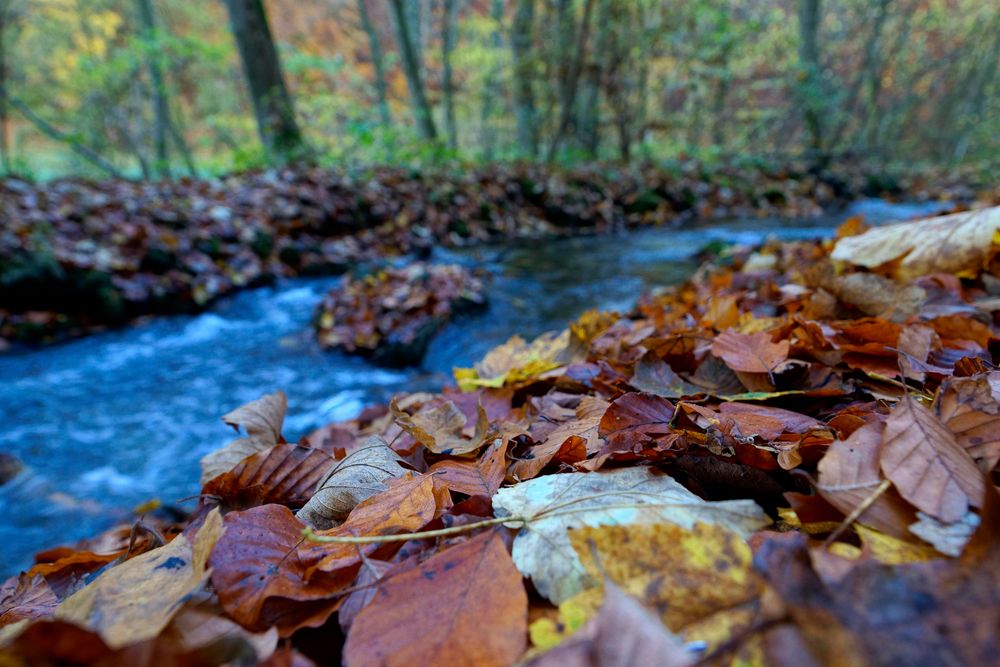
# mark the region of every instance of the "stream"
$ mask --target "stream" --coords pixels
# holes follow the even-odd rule
[[[829,235],[844,218],[861,213],[869,223],[910,218],[945,208],[941,203],[897,204],[865,199],[835,215],[803,221],[739,220],[674,230],[650,229],[615,235],[435,251],[434,262],[456,262],[483,268],[490,277],[488,311],[452,322],[435,338],[421,369],[383,370],[360,359],[320,350],[311,340],[309,324],[314,307],[339,278],[297,279],[237,294],[200,315],[157,318],[135,326],[39,350],[0,355],[0,447],[23,461],[26,470],[0,490],[0,578],[30,566],[33,552],[86,537],[130,516],[130,508],[155,497],[170,505],[198,492],[199,458],[235,436],[218,418],[233,408],[280,388],[289,396],[285,435],[290,442],[326,423],[355,417],[367,405],[387,401],[394,393],[438,389],[450,381],[452,366],[467,366],[517,332],[527,337],[561,327],[588,308],[626,310],[647,288],[681,282],[697,267],[693,255],[710,241],[757,243],[771,235],[788,241]]]

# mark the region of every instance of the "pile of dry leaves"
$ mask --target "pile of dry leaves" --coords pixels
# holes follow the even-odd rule
[[[401,268],[391,267],[361,276],[350,276],[329,292],[319,307],[315,322],[317,339],[324,347],[342,349],[346,352],[372,356],[376,361],[392,366],[416,364],[422,359],[433,335],[455,315],[482,309],[487,305],[483,282],[466,268],[456,265],[433,265],[415,262]]]
[[[435,245],[458,245],[493,239],[546,236],[654,224],[678,224],[686,220],[749,216],[808,216],[863,195],[885,194],[884,188],[856,169],[834,174],[815,174],[793,166],[767,169],[725,164],[709,168],[692,161],[671,170],[651,168],[627,172],[598,168],[563,171],[537,165],[493,165],[471,170],[421,173],[399,168],[381,168],[354,175],[328,169],[302,167],[202,180],[185,179],[155,183],[125,181],[87,182],[67,180],[40,184],[0,179],[0,340],[45,341],[130,321],[144,315],[198,310],[232,291],[282,277],[314,273],[339,273],[362,262],[427,250]],[[934,179],[932,188],[919,181],[903,183],[908,197],[971,201],[973,188],[944,186]]]
[[[564,331],[529,342],[516,338],[491,352],[475,368],[456,371],[458,386],[438,394],[407,395],[290,445],[281,437],[285,395],[270,394],[224,417],[244,434],[203,461],[201,504],[186,523],[118,529],[85,546],[40,553],[36,567],[4,584],[0,597],[0,646],[6,663],[203,664],[492,665],[993,665],[1000,650],[1000,498],[995,487],[1000,447],[1000,378],[997,327],[1000,311],[999,208],[864,231],[855,220],[838,241],[776,245],[733,254],[727,267],[702,270],[690,283],[644,299],[632,314],[588,313]]]

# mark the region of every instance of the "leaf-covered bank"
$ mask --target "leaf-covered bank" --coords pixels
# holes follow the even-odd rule
[[[41,342],[85,333],[96,328],[120,325],[146,315],[200,310],[221,296],[280,277],[341,272],[358,263],[410,253],[426,253],[434,245],[450,246],[517,238],[593,233],[647,225],[678,225],[688,221],[735,217],[800,217],[816,215],[861,196],[904,194],[911,199],[943,199],[962,204],[981,196],[993,201],[997,195],[948,180],[890,179],[847,167],[817,174],[800,167],[703,166],[691,161],[673,170],[650,169],[625,171],[596,168],[564,171],[535,166],[497,166],[464,172],[419,172],[386,168],[354,176],[331,170],[302,168],[237,175],[221,179],[164,181],[159,183],[58,181],[38,186],[12,179],[0,183],[0,339]]]
[[[846,658],[853,664],[988,664],[996,654],[1000,542],[996,482],[997,348],[997,209],[862,232],[851,222],[838,242],[773,245],[732,257],[728,266],[700,271],[690,283],[646,298],[629,314],[590,313],[562,332],[531,341],[513,339],[458,376],[459,389],[406,396],[291,445],[283,440],[284,396],[273,394],[225,416],[242,436],[205,460],[202,504],[188,522],[140,527],[131,546],[127,526],[75,550],[52,551],[30,572],[8,582],[0,595],[5,651],[15,660],[58,659],[64,646],[92,662],[214,664],[228,660],[337,660],[356,665],[424,663],[430,656],[478,664],[607,664],[623,646],[641,647],[664,664],[833,664]]]

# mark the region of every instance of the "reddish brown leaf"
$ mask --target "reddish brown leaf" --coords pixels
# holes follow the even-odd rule
[[[33,576],[23,573],[17,577],[11,577],[0,589],[0,628],[24,619],[32,619],[50,617],[59,601],[55,594],[41,576],[37,575]]]
[[[879,456],[882,444],[884,425],[881,421],[874,421],[857,429],[845,440],[836,440],[829,447],[825,455],[818,465],[819,476],[817,490],[823,498],[846,516],[869,498],[875,492],[882,480],[879,470]],[[895,537],[906,538],[908,534],[906,529],[916,518],[914,513],[905,502],[894,493],[882,493],[873,504],[859,517],[860,521]]]
[[[231,512],[224,517],[225,530],[216,544],[209,561],[212,570],[211,579],[221,604],[229,616],[251,631],[262,631],[276,625],[283,636],[300,627],[314,627],[322,624],[336,607],[335,596],[353,580],[356,569],[309,578],[308,573],[315,562],[307,559],[309,553],[298,550],[305,525],[298,521],[289,509],[281,505],[268,504],[240,512]]]
[[[527,456],[514,462],[511,467],[511,474],[514,479],[521,481],[534,478],[548,465],[554,461],[573,463],[584,460],[588,454],[598,448],[598,426],[608,406],[608,402],[595,397],[585,396],[579,402],[572,417],[561,423],[547,433],[544,440],[531,448]]]
[[[904,498],[924,512],[945,522],[957,521],[965,515],[969,506],[980,506],[985,488],[983,478],[971,457],[960,445],[950,430],[928,408],[908,397],[894,407],[887,421],[880,456],[881,469]]]
[[[202,489],[203,494],[219,497],[228,508],[241,509],[269,503],[304,505],[313,494],[319,481],[336,461],[331,456],[320,450],[292,444],[278,444],[267,450],[247,457],[231,470],[210,480]]]
[[[507,442],[498,437],[491,446],[486,449],[478,461],[447,460],[436,463],[427,472],[434,475],[452,491],[472,496],[479,495],[491,497],[502,484],[506,471],[506,458]]]
[[[407,475],[389,481],[387,490],[368,498],[353,509],[346,521],[338,527],[317,533],[326,536],[356,536],[385,535],[420,530],[451,504],[445,486],[436,484],[433,475]],[[363,553],[367,556],[380,548],[377,544],[360,545],[327,543],[303,545],[302,551],[309,554],[308,559],[315,562],[314,571],[332,573],[345,568],[356,568]],[[399,542],[386,544],[382,549],[393,549],[399,546]]]
[[[608,451],[632,451],[643,446],[656,439],[672,435],[670,424],[673,419],[675,410],[674,405],[661,397],[643,393],[628,393],[613,401],[604,413],[599,426],[599,435],[607,441]]]
[[[346,663],[354,665],[473,665],[485,667],[510,665],[520,657],[526,646],[527,616],[527,597],[522,581],[498,532],[491,530],[438,554],[413,569],[384,582],[373,600],[356,618],[348,637],[344,653]]]
[[[990,472],[1000,461],[1000,371],[994,371],[987,374],[963,378],[950,378],[942,384],[935,399],[934,408],[936,413],[954,434],[958,442],[977,462],[982,472]]]
[[[771,374],[789,357],[790,341],[784,340],[774,343],[770,334],[764,331],[752,334],[741,334],[731,330],[727,330],[716,337],[712,345],[712,354],[722,359],[734,371]]]

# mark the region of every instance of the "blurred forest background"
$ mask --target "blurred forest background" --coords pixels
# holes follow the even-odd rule
[[[227,172],[304,158],[335,166],[533,160],[573,164],[580,161],[666,161],[688,155],[707,161],[720,156],[808,156],[821,162],[846,159],[885,164],[956,166],[994,160],[1000,146],[1000,3],[973,0],[284,0],[0,0],[0,167],[5,173],[40,179],[64,175],[118,175],[151,178]]]

